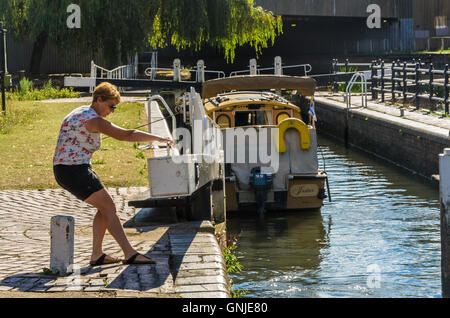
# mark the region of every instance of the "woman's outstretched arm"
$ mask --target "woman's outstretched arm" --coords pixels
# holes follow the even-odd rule
[[[169,142],[172,147],[173,143],[173,140],[169,138],[165,138],[160,136],[133,129],[125,129],[118,126],[102,118],[98,117],[93,119],[88,120],[85,124],[86,129],[90,132],[95,133],[99,132],[109,136],[116,139],[123,141],[140,142],[158,142],[165,143]]]

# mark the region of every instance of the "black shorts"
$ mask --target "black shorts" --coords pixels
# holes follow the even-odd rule
[[[98,176],[92,169],[91,165],[87,164],[80,165],[55,165],[53,170],[54,170],[55,179],[60,186],[71,193],[79,199],[85,201],[89,196],[98,191],[104,188],[103,184],[100,180]]]

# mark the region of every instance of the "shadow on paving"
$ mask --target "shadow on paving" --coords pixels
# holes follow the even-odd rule
[[[169,265],[170,273],[175,281],[184,258],[186,255],[188,250],[197,234],[197,230],[201,227],[202,221],[193,221],[183,222],[178,219],[175,208],[165,207],[161,208],[142,208],[134,217],[124,224],[124,227],[129,228],[136,228],[140,231],[151,230],[151,226],[161,226],[161,224],[168,224],[169,229],[165,235],[167,235],[167,241],[170,251]]]

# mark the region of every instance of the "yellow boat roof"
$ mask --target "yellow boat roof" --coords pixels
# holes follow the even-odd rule
[[[235,90],[258,90],[281,89],[286,89],[297,90],[304,96],[313,96],[316,86],[316,81],[309,77],[301,77],[280,75],[282,76],[274,75],[245,75],[243,76],[237,76],[210,80],[203,83],[202,94],[202,98],[205,99],[215,96],[223,92]]]
[[[262,108],[275,108],[273,107],[291,108],[297,111],[299,110],[299,107],[291,103],[287,100],[273,93],[269,92],[236,92],[220,94],[220,95],[214,98],[209,98],[204,100],[204,104],[205,110],[208,115],[212,113],[213,111],[217,111],[231,107],[239,107],[243,106],[245,107],[252,104],[261,104],[266,105]]]

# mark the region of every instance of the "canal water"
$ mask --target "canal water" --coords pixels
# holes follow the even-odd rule
[[[290,213],[282,212],[267,213],[264,219],[260,220],[252,214],[233,214],[227,219],[229,235],[237,239],[236,255],[243,268],[240,273],[230,275],[235,289],[245,289],[249,292],[243,297],[315,297],[366,297],[441,297],[439,198],[439,190],[418,177],[414,176],[395,166],[386,163],[363,152],[346,148],[338,142],[319,135],[320,153],[320,166],[323,167],[322,153],[325,160],[331,192],[331,203],[327,198],[321,211],[310,211]]]

